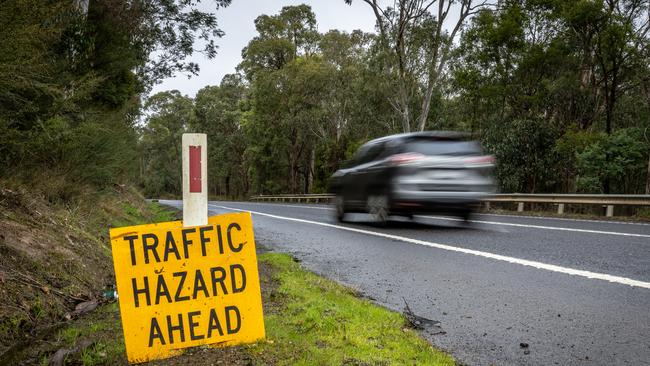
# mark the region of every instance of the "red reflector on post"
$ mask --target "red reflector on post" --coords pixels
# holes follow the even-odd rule
[[[189,189],[190,193],[201,193],[202,189],[201,164],[201,146],[189,146]]]

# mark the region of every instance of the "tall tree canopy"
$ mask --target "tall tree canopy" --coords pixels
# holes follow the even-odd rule
[[[587,1],[531,0],[488,2],[478,1],[414,0],[394,1],[390,7],[373,0],[361,0],[376,17],[376,33],[329,31],[321,35],[317,30],[315,16],[307,5],[284,7],[277,15],[262,15],[255,20],[257,34],[244,49],[238,75],[229,75],[220,86],[206,87],[193,102],[200,130],[210,133],[212,155],[220,162],[213,169],[211,193],[234,196],[258,193],[325,192],[329,176],[366,140],[388,134],[425,129],[450,129],[470,132],[483,142],[487,152],[497,156],[496,175],[502,192],[644,192],[648,179],[650,104],[648,1],[630,0]]]
[[[90,0],[82,1],[60,0],[43,1],[29,0],[7,0],[0,4],[0,138],[0,177],[33,175],[43,169],[53,176],[71,182],[105,185],[125,179],[136,179],[138,170],[137,148],[138,132],[136,127],[140,110],[140,98],[156,82],[175,73],[197,73],[198,66],[186,60],[199,40],[205,47],[200,51],[213,58],[216,51],[215,39],[224,34],[217,26],[215,14],[198,10],[199,1],[172,0]],[[212,0],[214,10],[229,4],[230,0]]]
[[[647,0],[521,0],[488,2],[476,0],[397,0],[390,3],[361,0],[376,20],[376,33],[318,31],[316,16],[308,5],[286,6],[276,14],[262,15],[255,19],[256,34],[242,51],[242,60],[235,74],[227,75],[218,86],[206,86],[193,99],[172,91],[150,97],[142,115],[141,97],[156,81],[175,73],[195,74],[197,68],[187,59],[198,43],[209,58],[216,52],[215,40],[222,35],[214,14],[199,11],[199,1],[171,0],[49,1],[11,0],[1,3],[0,66],[0,176],[28,177],[36,172],[49,176],[41,182],[90,183],[101,187],[123,180],[139,181],[149,195],[179,194],[178,138],[183,131],[209,133],[210,192],[217,195],[242,196],[256,193],[325,192],[329,176],[366,140],[388,134],[426,129],[450,129],[470,132],[483,142],[487,152],[498,157],[496,174],[501,190],[508,192],[576,192],[637,193],[650,191],[649,167],[650,89],[650,8]],[[213,1],[214,9],[230,4],[230,0]],[[57,195],[64,198],[71,194],[62,188]]]

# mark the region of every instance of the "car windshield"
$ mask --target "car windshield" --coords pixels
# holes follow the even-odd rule
[[[418,139],[407,142],[406,151],[418,153],[426,155],[478,155],[482,154],[481,148],[477,142],[473,141],[446,141],[422,139]]]

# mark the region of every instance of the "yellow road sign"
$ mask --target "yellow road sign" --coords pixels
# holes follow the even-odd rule
[[[169,222],[111,229],[110,234],[118,295],[128,361],[136,363],[173,356],[181,353],[183,348],[209,344],[224,346],[253,342],[265,337],[256,253],[250,213],[234,213],[210,217],[206,226],[182,227],[182,221]]]

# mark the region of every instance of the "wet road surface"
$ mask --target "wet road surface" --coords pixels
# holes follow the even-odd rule
[[[324,205],[279,204],[242,202],[209,202],[210,215],[243,210],[252,212],[256,241],[267,248],[292,254],[312,271],[350,286],[384,306],[403,312],[407,305],[415,315],[431,320],[422,334],[434,345],[451,353],[459,363],[473,365],[650,365],[650,225],[644,224],[496,215],[475,215],[470,225],[453,218],[420,216],[413,221],[397,219],[384,228],[373,224],[367,215],[349,215],[348,223],[340,224],[334,219],[332,210]],[[182,208],[181,200],[160,202]]]

